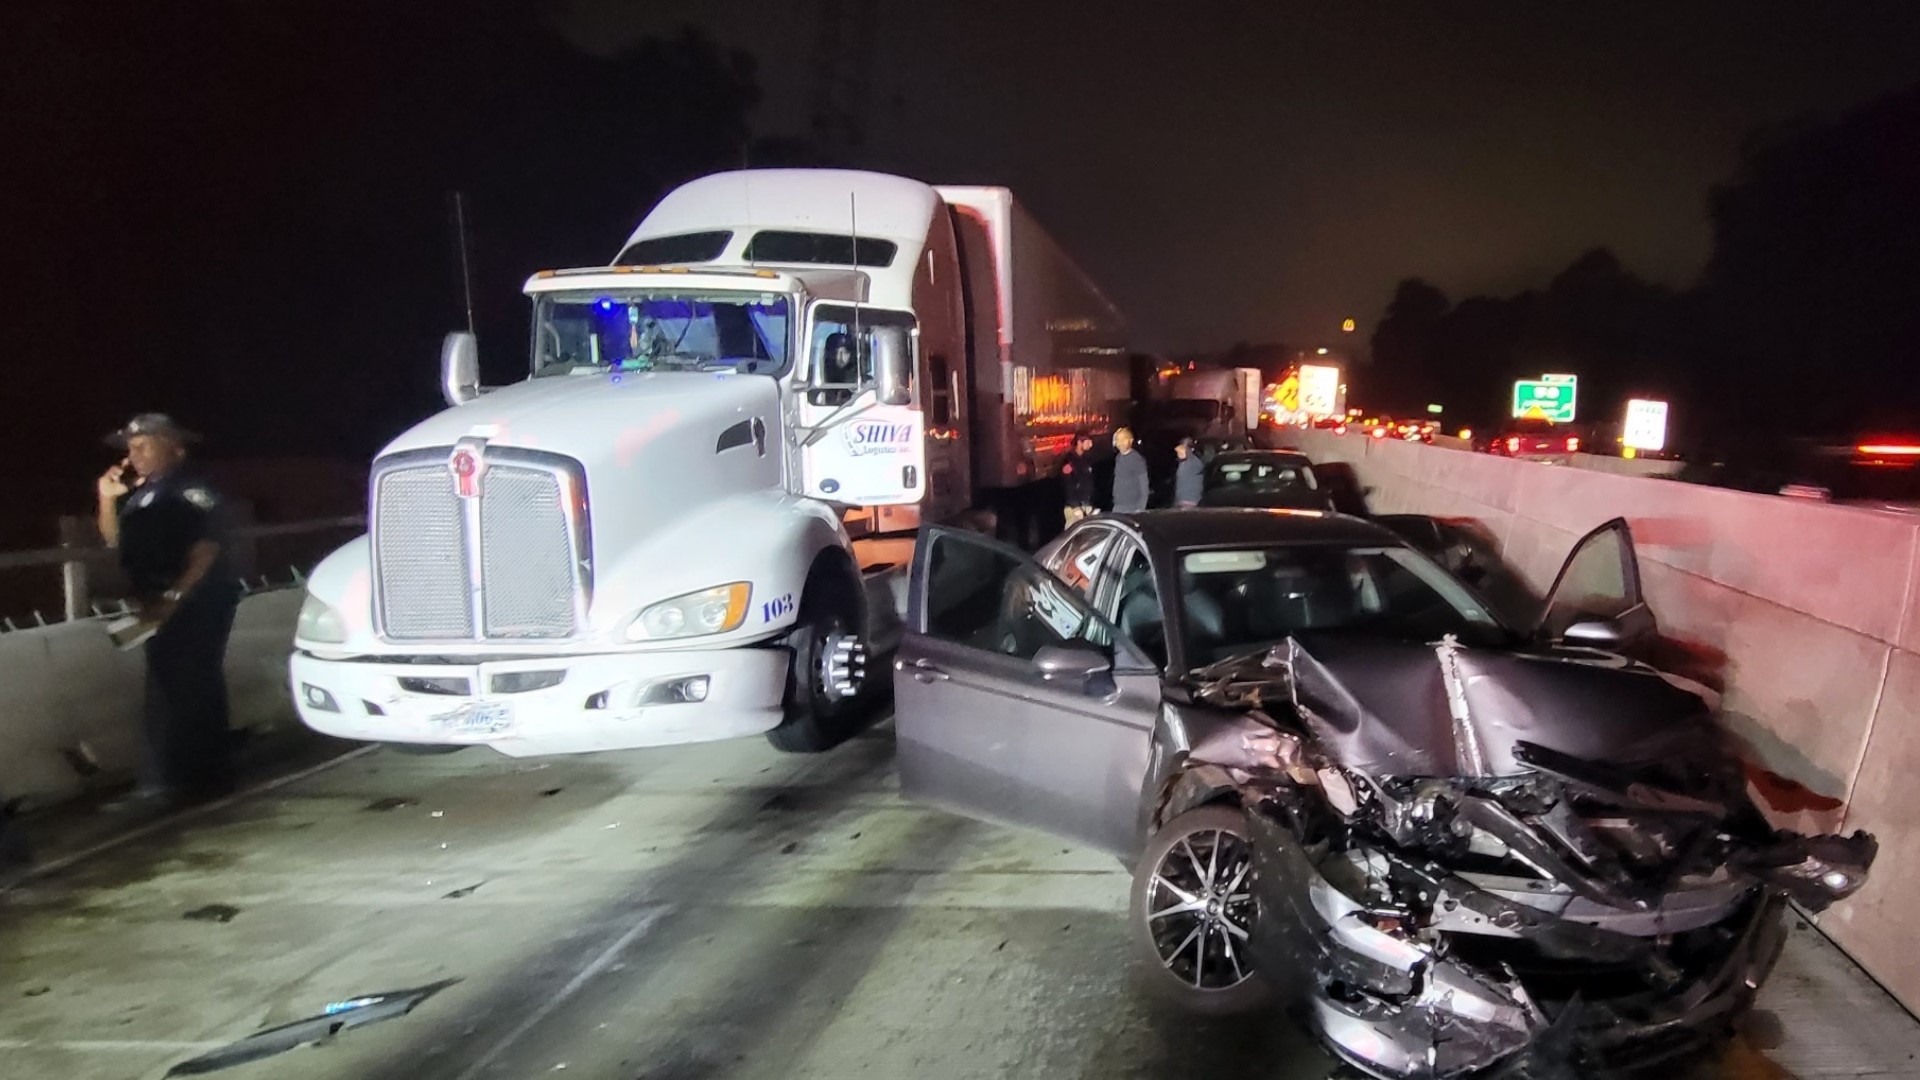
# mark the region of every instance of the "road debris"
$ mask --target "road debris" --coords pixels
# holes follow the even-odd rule
[[[229,923],[240,913],[240,909],[231,905],[215,903],[206,905],[184,913],[182,917],[188,920],[224,923]]]
[[[329,1004],[321,1014],[262,1031],[193,1059],[177,1064],[167,1071],[166,1077],[200,1075],[271,1057],[303,1045],[321,1041],[343,1030],[405,1015],[433,995],[459,981],[449,979],[412,989],[375,993]]]
[[[454,890],[444,895],[441,899],[457,899],[469,896],[475,892],[487,882],[484,880],[475,884]]]
[[[410,797],[394,796],[389,796],[371,802],[363,809],[373,812],[385,812],[417,805],[419,801]]]

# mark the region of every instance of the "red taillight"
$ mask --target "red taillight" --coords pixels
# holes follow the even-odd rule
[[[1867,444],[1856,447],[1857,454],[1873,456],[1920,456],[1920,445],[1898,444]]]
[[[1517,437],[1509,437],[1506,441],[1507,448],[1510,453],[1517,453],[1520,445],[1520,439]]]
[[[1569,436],[1566,440],[1566,450],[1570,453],[1577,452],[1580,447],[1580,439],[1576,436]]]

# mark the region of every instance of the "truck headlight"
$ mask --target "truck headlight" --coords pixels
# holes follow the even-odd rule
[[[745,619],[751,589],[748,583],[738,582],[687,594],[654,604],[643,610],[626,628],[626,638],[631,641],[676,639],[724,633],[738,628]]]
[[[345,623],[338,611],[309,592],[305,598],[297,620],[296,638],[317,643],[338,644],[346,642],[347,638]]]

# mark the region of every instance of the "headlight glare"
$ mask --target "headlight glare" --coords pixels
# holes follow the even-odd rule
[[[647,607],[627,626],[626,635],[630,641],[667,640],[730,632],[744,623],[751,591],[749,583],[737,582],[679,596]]]
[[[309,592],[305,598],[297,620],[296,636],[302,640],[325,644],[341,644],[347,640],[345,622],[337,610]]]

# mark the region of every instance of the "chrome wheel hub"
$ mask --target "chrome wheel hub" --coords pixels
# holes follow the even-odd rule
[[[856,635],[837,633],[824,638],[820,661],[820,686],[827,699],[838,702],[856,697],[865,680],[867,657],[865,644]]]

